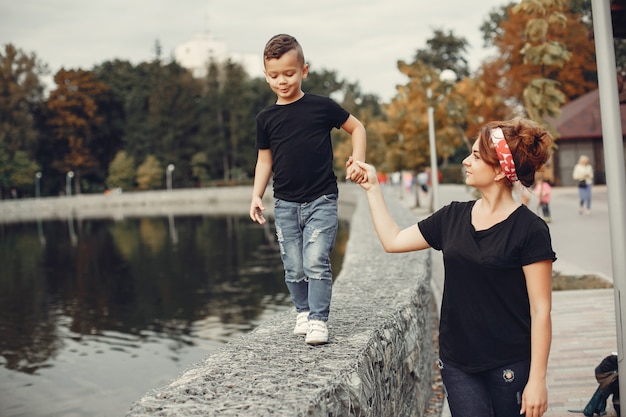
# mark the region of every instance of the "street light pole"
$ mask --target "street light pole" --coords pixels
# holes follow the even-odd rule
[[[434,111],[432,104],[432,91],[430,87],[427,88],[428,112],[429,138],[430,157],[431,175],[431,186],[432,194],[430,211],[433,212],[439,208],[439,184],[438,177],[437,156],[435,138]]]
[[[73,171],[69,171],[66,175],[66,194],[67,196],[71,196],[71,181],[74,176],[74,172]]]
[[[427,89],[428,113],[429,135],[430,158],[431,172],[431,186],[432,190],[431,211],[433,212],[439,209],[439,173],[437,163],[437,156],[435,136],[434,112],[432,94],[432,90],[429,86]],[[456,73],[449,69],[444,69],[439,76],[439,80],[447,87],[457,79]]]
[[[166,178],[166,183],[167,189],[169,192],[172,188],[172,172],[174,171],[175,167],[173,164],[169,164],[167,167]]]
[[[36,198],[40,198],[40,180],[42,176],[42,174],[41,172],[37,172],[35,175],[35,194]]]

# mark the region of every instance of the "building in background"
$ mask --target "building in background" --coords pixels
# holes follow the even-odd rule
[[[568,103],[562,107],[560,116],[556,119],[546,118],[559,133],[560,137],[556,141],[558,147],[554,155],[554,178],[556,185],[565,186],[572,186],[577,184],[572,178],[573,169],[580,155],[587,155],[594,170],[594,184],[606,184],[606,177],[603,148],[599,90],[596,89]],[[622,121],[622,135],[624,143],[624,151],[626,155],[626,80],[618,76],[618,81],[621,121]]]
[[[174,55],[176,61],[185,68],[189,69],[196,78],[201,78],[207,75],[208,64],[213,60],[218,63],[225,63],[228,59],[243,66],[246,71],[251,78],[259,77],[263,77],[263,66],[261,54],[242,54],[228,51],[227,45],[222,41],[207,32],[193,34],[189,40],[180,44],[175,48]]]

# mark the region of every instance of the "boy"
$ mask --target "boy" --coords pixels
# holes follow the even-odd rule
[[[269,40],[264,49],[264,73],[268,84],[277,97],[276,102],[262,110],[256,117],[258,153],[250,212],[251,220],[264,225],[262,196],[273,173],[275,227],[285,272],[285,280],[297,313],[296,323],[293,334],[306,336],[304,341],[311,346],[328,343],[328,330],[326,324],[329,315],[332,290],[332,275],[330,261],[330,253],[334,245],[338,223],[337,204],[338,194],[337,179],[333,171],[333,153],[330,132],[334,128],[342,128],[352,136],[352,160],[365,161],[366,132],[361,122],[329,98],[302,92],[302,82],[307,76],[309,68],[304,59],[302,48],[294,37],[280,33]],[[365,172],[356,164],[349,164],[346,178],[358,183],[364,180]]]

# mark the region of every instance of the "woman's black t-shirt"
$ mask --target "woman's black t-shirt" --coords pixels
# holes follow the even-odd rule
[[[340,128],[350,115],[348,112],[330,98],[306,93],[302,98],[290,104],[269,106],[258,114],[256,120],[257,132],[256,145],[257,149],[270,149],[272,153],[272,161],[274,197],[283,200],[302,203],[312,201],[324,194],[337,193],[337,179],[333,169],[333,152],[330,131],[334,128]]]
[[[507,219],[485,230],[475,231],[471,221],[471,211],[476,201],[451,203],[417,224],[421,232],[432,248],[442,250],[445,270],[444,292],[442,301],[439,338],[440,356],[443,361],[466,372],[479,372],[530,358],[530,310],[525,278],[522,267],[543,260],[556,260],[551,244],[549,230],[545,222],[523,205],[516,209]]]

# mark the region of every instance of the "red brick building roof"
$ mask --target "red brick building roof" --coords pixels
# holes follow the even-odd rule
[[[559,119],[546,118],[555,128],[561,136],[558,140],[602,138],[601,114],[600,109],[599,90],[596,89],[568,103],[561,108],[561,113]],[[620,107],[622,131],[622,135],[626,137],[626,103],[622,98],[625,94],[620,94]]]

